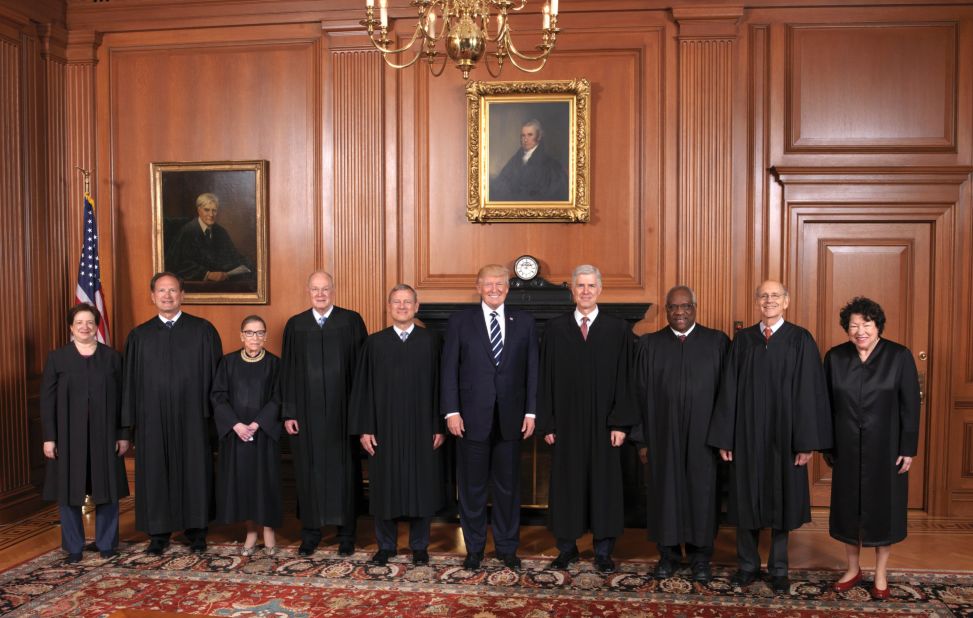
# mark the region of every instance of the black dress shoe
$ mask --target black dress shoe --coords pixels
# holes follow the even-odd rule
[[[91,542],[84,546],[83,551],[87,551],[92,552],[99,551],[96,543],[95,542]]]
[[[190,547],[190,551],[195,554],[200,554],[206,551],[207,545],[204,538],[197,538],[191,542]]]
[[[418,565],[425,565],[429,564],[430,558],[427,550],[423,549],[417,549],[412,551],[412,560],[413,564]]]
[[[653,574],[656,579],[666,579],[673,576],[677,566],[670,558],[660,558],[654,570]]]
[[[774,592],[778,594],[789,594],[790,590],[790,581],[787,575],[781,576],[772,576],[771,581],[771,586]]]
[[[66,557],[64,562],[68,564],[72,564],[80,562],[82,559],[82,553],[72,553]]]
[[[112,549],[108,550],[100,551],[100,556],[104,559],[108,559],[113,557],[117,555],[117,551]]]
[[[145,551],[148,554],[157,556],[161,556],[165,550],[168,546],[168,541],[152,540],[149,545]]]
[[[610,556],[596,556],[595,561],[595,565],[598,570],[603,573],[613,573],[616,569],[614,562]]]
[[[397,552],[395,550],[391,550],[379,549],[371,558],[369,561],[372,564],[385,566],[387,564],[389,559],[395,556]]]
[[[692,565],[692,581],[703,584],[708,584],[712,579],[712,574],[710,562],[700,562]]]
[[[345,557],[352,556],[355,552],[354,541],[344,540],[339,543],[338,555]]]
[[[519,570],[522,565],[522,560],[513,553],[506,554],[501,552],[496,552],[496,558],[508,568],[512,570]]]
[[[570,564],[578,560],[579,556],[579,552],[577,548],[574,548],[568,551],[562,551],[550,564],[548,568],[560,570],[566,570]]]
[[[473,552],[468,554],[464,560],[463,564],[463,568],[467,570],[476,570],[480,568],[480,565],[483,559],[483,552]]]
[[[757,573],[749,571],[739,570],[730,578],[730,583],[735,587],[745,588],[755,581]]]
[[[298,550],[298,554],[301,556],[311,556],[315,551],[317,547],[317,543],[305,542],[301,543]]]

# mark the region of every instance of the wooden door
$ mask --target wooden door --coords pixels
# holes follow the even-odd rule
[[[909,221],[866,222],[855,220],[836,220],[833,216],[821,219],[807,218],[801,224],[799,275],[803,285],[800,305],[801,323],[812,331],[823,355],[830,347],[847,341],[847,336],[840,326],[838,314],[842,306],[854,296],[866,296],[880,303],[886,313],[887,321],[883,337],[904,344],[912,350],[921,376],[926,373],[926,368],[930,338],[929,321],[931,290],[930,270],[933,260],[932,226],[929,222]],[[829,506],[831,471],[817,455],[810,469],[813,506]],[[924,450],[925,432],[920,428],[920,450],[910,473],[909,508],[923,508]]]

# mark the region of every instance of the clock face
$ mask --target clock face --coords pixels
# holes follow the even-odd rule
[[[531,280],[539,274],[539,264],[536,258],[526,255],[517,259],[514,264],[514,271],[518,278],[527,281]]]

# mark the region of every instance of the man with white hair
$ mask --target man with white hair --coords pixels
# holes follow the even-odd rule
[[[541,346],[540,388],[538,392],[538,430],[553,449],[549,502],[549,526],[556,538],[559,555],[550,565],[553,569],[565,569],[580,557],[576,540],[588,530],[592,532],[596,568],[603,573],[616,570],[611,555],[616,537],[623,533],[623,494],[620,449],[631,427],[639,422],[639,414],[632,387],[635,335],[625,320],[599,312],[597,300],[603,290],[601,272],[590,264],[575,268],[572,278],[572,291],[576,306],[574,311],[548,321]]]

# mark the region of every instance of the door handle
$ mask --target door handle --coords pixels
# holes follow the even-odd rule
[[[925,401],[926,381],[926,375],[925,371],[919,372],[920,405],[923,405]],[[920,351],[917,356],[919,360],[925,362],[928,358],[928,354],[924,351]]]

